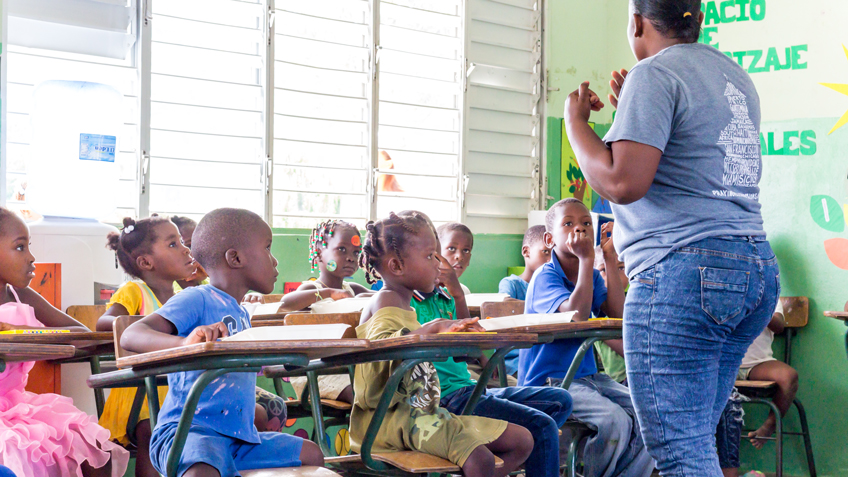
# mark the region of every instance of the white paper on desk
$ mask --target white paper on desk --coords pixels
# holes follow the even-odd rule
[[[270,315],[277,314],[281,305],[281,302],[274,303],[263,304],[253,303],[248,303],[242,304],[248,312],[251,317],[259,315]]]
[[[311,305],[310,306],[312,313],[318,314],[339,313],[349,313],[362,311],[370,299],[370,297],[360,298],[353,297],[340,300],[333,300],[329,298],[322,300]]]
[[[502,302],[510,296],[504,293],[473,293],[465,295],[466,305],[470,307],[473,306],[479,307],[485,302]]]
[[[258,327],[248,329],[231,336],[222,339],[222,341],[281,341],[304,340],[341,339],[350,325],[344,324],[319,324],[315,325],[281,326]]]
[[[518,327],[570,323],[576,312],[566,312],[562,313],[542,314],[525,314],[486,319],[481,319],[478,323],[487,331],[495,331],[505,329]]]

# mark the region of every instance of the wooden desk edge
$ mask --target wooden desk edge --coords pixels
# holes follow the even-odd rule
[[[823,316],[829,317],[848,322],[848,312],[832,311],[825,311]]]

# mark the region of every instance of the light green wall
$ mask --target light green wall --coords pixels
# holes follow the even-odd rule
[[[485,293],[497,292],[498,281],[507,275],[507,268],[511,266],[523,266],[524,262],[520,252],[523,237],[519,235],[475,235],[471,265],[460,280],[474,292]],[[285,282],[303,281],[312,276],[308,259],[309,239],[310,231],[301,229],[274,229],[272,252],[279,262],[278,269],[280,273],[275,292],[282,293]],[[353,280],[364,285],[364,273],[360,270],[354,275]]]
[[[848,148],[848,126],[827,134],[848,107],[848,99],[818,83],[848,83],[848,61],[841,45],[848,45],[848,29],[843,28],[848,12],[848,3],[841,0],[765,0],[766,12],[764,20],[739,22],[729,15],[727,22],[712,24],[711,43],[719,43],[721,51],[763,51],[763,57],[754,70],[762,69],[771,47],[779,53],[782,63],[785,49],[802,45],[808,47],[802,61],[808,66],[751,74],[759,92],[763,116],[762,131],[775,134],[780,149],[784,131],[815,131],[815,155],[764,155],[761,200],[766,231],[780,262],[782,296],[807,296],[810,300],[810,322],[793,341],[793,365],[801,375],[799,397],[807,408],[819,476],[848,476],[848,452],[844,451],[848,436],[848,366],[845,347],[845,325],[821,315],[825,310],[841,310],[848,297],[848,272],[835,266],[824,251],[824,240],[848,238],[837,222],[844,220],[839,209],[848,202],[847,163],[844,153]],[[626,39],[627,0],[557,0],[548,2],[547,40],[550,87],[562,89],[550,95],[547,118],[547,147],[549,195],[559,199],[560,126],[565,97],[587,78],[595,90],[605,99],[609,71],[635,64]],[[774,471],[774,446],[770,443],[760,452],[744,441],[741,446],[743,470]],[[786,475],[807,475],[803,447],[797,436],[785,437]],[[812,196],[829,195],[839,206],[830,210],[829,224],[836,232],[823,229],[820,209],[818,225],[811,209]],[[759,408],[746,406],[748,425],[758,425],[765,416]],[[611,122],[610,110],[591,119],[601,125]],[[774,346],[777,356],[782,356],[783,338],[778,336]],[[798,420],[791,411],[787,426],[797,430]],[[747,56],[743,66],[750,71],[752,56]],[[722,2],[704,2],[705,6],[721,6]]]

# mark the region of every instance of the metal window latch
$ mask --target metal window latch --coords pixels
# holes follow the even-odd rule
[[[142,156],[140,176],[141,192],[143,195],[146,191],[146,185],[147,187],[146,178],[149,168],[150,156],[146,151],[142,151]]]

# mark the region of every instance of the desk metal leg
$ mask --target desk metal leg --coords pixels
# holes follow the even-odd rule
[[[138,386],[135,393],[127,422],[127,434],[128,438],[133,445],[137,445],[136,436],[136,431],[139,419],[141,409],[143,405],[145,395],[146,395],[144,386]]]
[[[317,443],[325,456],[332,456],[331,452],[325,438],[325,431],[323,413],[321,406],[320,391],[318,384],[317,375],[316,371],[309,371],[307,375],[308,388],[310,405],[314,423],[314,430]],[[303,390],[304,396],[307,390]]]
[[[476,386],[471,396],[466,403],[460,415],[471,415],[480,397],[484,394],[493,371],[499,364],[503,363],[504,356],[512,350],[512,347],[505,347],[497,350],[492,356],[486,366],[481,372]]]
[[[150,424],[151,430],[154,429],[158,420],[159,406],[159,401],[158,390],[156,382],[156,376],[145,377],[145,384],[148,400],[148,404],[150,419]]]
[[[567,390],[572,382],[583,359],[588,351],[592,349],[593,344],[601,338],[599,337],[589,337],[584,340],[577,351],[561,384],[562,388]]]
[[[104,392],[102,388],[95,388],[94,393],[95,401],[98,418],[102,416],[105,404],[105,399]],[[91,356],[89,360],[91,372],[92,375],[96,375],[101,373],[100,361],[99,356]]]

